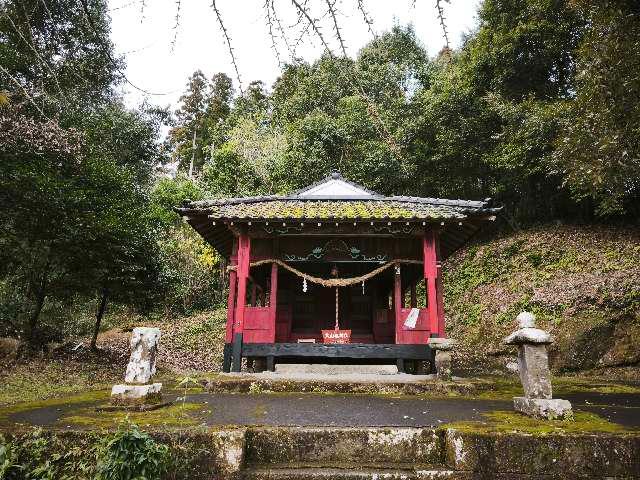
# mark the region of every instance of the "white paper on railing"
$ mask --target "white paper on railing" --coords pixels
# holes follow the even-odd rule
[[[412,308],[409,313],[404,323],[404,326],[412,329],[416,327],[417,321],[419,314],[419,309],[417,308]]]

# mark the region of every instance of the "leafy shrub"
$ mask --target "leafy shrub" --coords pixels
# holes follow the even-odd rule
[[[159,480],[167,472],[171,459],[169,446],[157,443],[149,434],[140,430],[135,424],[125,423],[111,436],[105,438],[98,449],[97,480]]]

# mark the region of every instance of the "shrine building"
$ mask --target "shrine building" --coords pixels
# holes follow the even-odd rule
[[[269,371],[278,362],[374,361],[378,363],[397,363],[399,370],[404,372],[407,362],[432,361],[433,352],[429,345],[430,338],[445,336],[442,287],[441,262],[464,244],[489,220],[494,220],[499,208],[492,207],[490,200],[476,201],[380,195],[334,173],[322,181],[288,195],[187,201],[177,210],[199,234],[225,258],[229,275],[229,290],[223,370],[240,372],[243,359],[265,359]]]

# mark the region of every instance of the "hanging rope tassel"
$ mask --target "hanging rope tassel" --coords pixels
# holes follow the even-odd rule
[[[339,322],[339,289],[340,288],[336,287],[336,299],[335,303],[336,307],[335,316],[335,328],[334,328],[336,331],[340,329]]]
[[[307,291],[307,281],[306,277],[303,277],[303,285],[302,290],[305,294]]]
[[[365,295],[365,283],[363,279],[362,284],[362,295]]]

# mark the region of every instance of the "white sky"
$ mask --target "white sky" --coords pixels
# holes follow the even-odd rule
[[[108,0],[112,20],[112,36],[117,53],[125,55],[127,63],[126,75],[133,84],[147,91],[165,94],[148,96],[151,103],[176,107],[189,75],[200,68],[208,77],[217,72],[225,72],[232,77],[237,91],[238,86],[228,51],[209,0],[181,0],[179,28],[174,30],[177,5],[175,0]],[[242,82],[245,87],[251,80],[262,80],[269,88],[280,72],[264,17],[264,0],[216,0],[235,50]],[[410,23],[432,57],[444,46],[444,40],[432,0],[378,0],[369,0],[364,2],[377,34],[388,30],[396,23],[403,25]],[[351,57],[372,38],[354,0],[338,0],[336,4],[343,37]],[[451,0],[451,4],[443,2],[451,47],[459,46],[462,34],[474,28],[479,0]],[[316,60],[323,50],[317,38],[310,33],[296,51],[297,56],[309,61]],[[285,27],[293,25],[296,20],[295,8],[290,0],[276,0],[275,5]],[[124,90],[126,102],[133,106],[141,102],[146,95],[127,85]],[[322,23],[322,32],[337,54],[338,50],[330,19],[325,17]],[[320,17],[326,4],[324,0],[309,0],[308,4],[316,17]],[[281,40],[278,49],[284,62],[290,58],[285,44]],[[295,39],[295,31],[287,29],[292,43]],[[171,48],[175,32],[177,32],[175,48]]]

